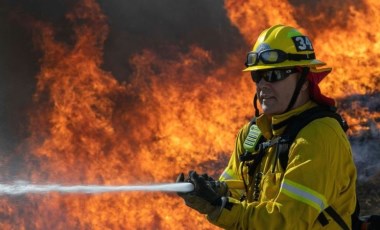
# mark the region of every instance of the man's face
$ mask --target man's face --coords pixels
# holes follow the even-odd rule
[[[292,73],[286,78],[282,80],[270,83],[265,80],[266,79],[261,79],[256,85],[257,95],[262,108],[264,114],[271,116],[280,114],[284,113],[287,108],[292,96],[296,86],[297,80],[297,73]]]

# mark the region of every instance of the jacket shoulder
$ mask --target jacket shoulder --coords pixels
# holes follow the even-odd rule
[[[290,149],[290,154],[295,150],[295,152],[300,152],[296,150],[299,150],[316,156],[312,157],[321,157],[329,159],[334,158],[340,155],[342,156],[343,152],[349,153],[343,155],[352,156],[351,152],[351,148],[346,134],[343,130],[339,123],[336,119],[328,117],[323,117],[315,120],[311,122],[302,129],[297,135]],[[340,153],[342,154],[335,154]]]

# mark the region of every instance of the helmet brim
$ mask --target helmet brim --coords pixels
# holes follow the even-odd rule
[[[316,59],[308,61],[288,61],[281,63],[267,64],[257,65],[245,68],[244,70],[243,68],[243,72],[253,71],[271,69],[288,67],[303,66],[308,66],[313,67],[313,66],[317,67],[326,65],[326,63]]]

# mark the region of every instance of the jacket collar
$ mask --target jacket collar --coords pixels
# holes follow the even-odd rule
[[[256,123],[263,135],[266,139],[270,139],[274,136],[278,136],[282,134],[289,121],[295,116],[303,112],[304,111],[314,107],[317,105],[316,103],[310,100],[311,101],[309,101],[303,105],[288,112],[283,114],[272,116],[271,120],[264,114],[258,117]]]

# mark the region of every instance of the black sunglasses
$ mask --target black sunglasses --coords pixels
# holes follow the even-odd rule
[[[259,83],[261,79],[264,79],[266,81],[271,83],[283,80],[286,78],[291,74],[299,72],[296,68],[291,68],[293,69],[273,69],[265,70],[251,71],[251,75],[252,79],[255,83]]]

